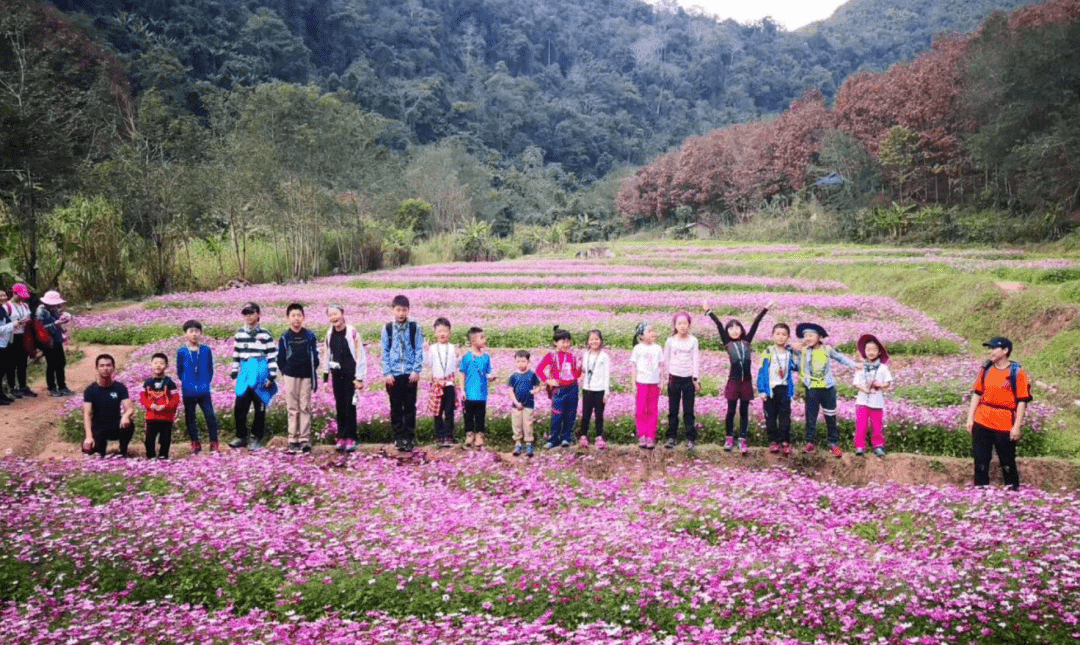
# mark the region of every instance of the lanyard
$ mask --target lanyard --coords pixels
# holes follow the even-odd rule
[[[449,377],[447,370],[449,362],[449,357],[451,352],[449,344],[447,344],[445,354],[439,350],[440,344],[436,344],[436,354],[438,357],[442,375],[441,378],[445,378]]]
[[[590,365],[589,361],[589,357],[592,352],[588,352],[585,357],[586,361],[587,375],[586,389],[591,390],[591,383],[594,373],[595,368],[598,363],[601,356],[599,352],[597,352],[596,357]]]
[[[784,359],[782,362],[779,355],[778,355],[774,344],[773,351],[773,364],[777,366],[778,373],[780,380],[784,380],[786,376],[788,354],[786,350],[784,353]]]

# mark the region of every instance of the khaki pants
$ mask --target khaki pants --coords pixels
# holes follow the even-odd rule
[[[520,409],[512,408],[511,413],[512,431],[515,444],[520,444],[524,438],[524,443],[530,444],[534,442],[533,421],[534,408],[526,408]]]
[[[312,379],[284,376],[284,390],[288,417],[288,439],[290,443],[310,442],[312,419]]]

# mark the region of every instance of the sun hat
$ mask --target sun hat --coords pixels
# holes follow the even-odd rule
[[[816,323],[811,323],[805,322],[797,325],[796,330],[796,337],[802,339],[806,331],[808,331],[817,333],[820,338],[824,338],[828,337],[826,330],[820,325]]]
[[[866,360],[865,348],[867,344],[872,342],[878,346],[880,352],[878,360],[883,364],[888,364],[889,356],[887,349],[877,337],[872,334],[862,334],[857,341],[857,348],[860,355]]]
[[[64,304],[66,301],[62,298],[58,292],[54,290],[51,290],[44,293],[40,301],[47,306],[56,306]]]
[[[12,292],[16,295],[23,299],[28,299],[30,296],[28,288],[25,284],[21,283],[15,283],[12,287]]]

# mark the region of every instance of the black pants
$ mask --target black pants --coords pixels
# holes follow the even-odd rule
[[[340,370],[332,370],[331,375],[331,382],[335,403],[337,430],[337,440],[358,440],[357,427],[357,409],[353,402],[353,398],[357,391],[353,381],[354,377],[352,373]]]
[[[727,409],[725,423],[726,436],[730,437],[734,436],[734,423],[736,412],[738,410],[739,418],[739,436],[742,438],[748,438],[748,427],[749,401],[738,399],[729,399],[727,402]]]
[[[463,418],[464,428],[466,433],[485,433],[486,401],[477,401],[465,400],[464,405]]]
[[[590,421],[590,417],[595,416],[596,437],[599,438],[603,437],[604,427],[604,414],[605,406],[604,399],[605,391],[583,390],[582,389],[582,402],[581,431],[582,436],[588,436]]]
[[[92,430],[95,452],[102,457],[106,457],[107,447],[107,442],[111,439],[118,439],[119,443],[119,450],[121,455],[127,456],[130,443],[134,435],[134,425],[127,428],[118,428],[98,430]]]
[[[8,383],[9,389],[13,390],[18,389],[25,389],[27,386],[26,374],[28,357],[25,351],[23,334],[14,335],[8,347],[8,357],[7,370],[5,375]]]
[[[66,357],[63,344],[54,340],[52,347],[44,350],[44,355],[46,363],[45,373],[47,386],[50,391],[62,389],[66,389],[66,377],[65,373],[66,363]]]
[[[10,347],[5,347],[0,349],[0,397],[4,397],[3,381],[6,377],[9,361]]]
[[[169,450],[171,446],[173,423],[168,421],[159,421],[147,420],[146,424],[144,445],[147,458],[152,459],[156,457],[167,459],[169,455]],[[155,450],[156,439],[160,441],[160,450]]]
[[[686,436],[688,441],[697,441],[697,435],[694,409],[695,403],[695,389],[692,377],[669,376],[668,391],[669,408],[667,438],[672,439],[678,439],[679,409],[681,402]]]
[[[202,408],[211,442],[218,442],[219,426],[212,403],[211,393],[202,393],[183,397],[185,423],[190,440],[199,441],[199,433],[196,420],[197,409]]]
[[[989,470],[993,451],[996,449],[1002,471],[1004,483],[1012,489],[1017,490],[1020,484],[1016,460],[1016,442],[1012,441],[1009,432],[996,431],[975,423],[972,433],[974,464],[974,485],[979,486],[987,486],[989,482]]]
[[[765,416],[768,439],[771,443],[790,443],[791,417],[791,400],[788,394],[788,386],[784,384],[773,388],[770,397],[763,402],[763,408]]]
[[[391,424],[395,441],[415,442],[417,383],[410,383],[408,374],[394,376],[394,384],[386,386],[389,395]]]
[[[456,395],[456,388],[453,386],[444,386],[443,392],[438,412],[434,416],[434,427],[436,439],[452,439],[454,434],[454,414]]]
[[[816,443],[817,421],[819,410],[823,411],[827,428],[827,437],[829,445],[835,445],[839,443],[839,436],[836,415],[837,399],[836,386],[826,388],[808,388],[805,401],[806,417],[806,443]]]
[[[265,431],[265,405],[254,389],[249,387],[242,396],[236,397],[234,410],[236,437],[243,441],[248,441],[249,431],[247,423],[248,411],[254,406],[253,422],[250,428],[250,434],[256,440],[262,441]]]

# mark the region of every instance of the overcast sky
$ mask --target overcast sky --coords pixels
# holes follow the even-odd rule
[[[795,30],[812,22],[828,18],[845,0],[677,0],[678,4],[686,8],[697,6],[702,8],[707,13],[716,15],[722,19],[731,18],[741,23],[755,21],[770,15],[774,21],[782,25],[789,31]]]

